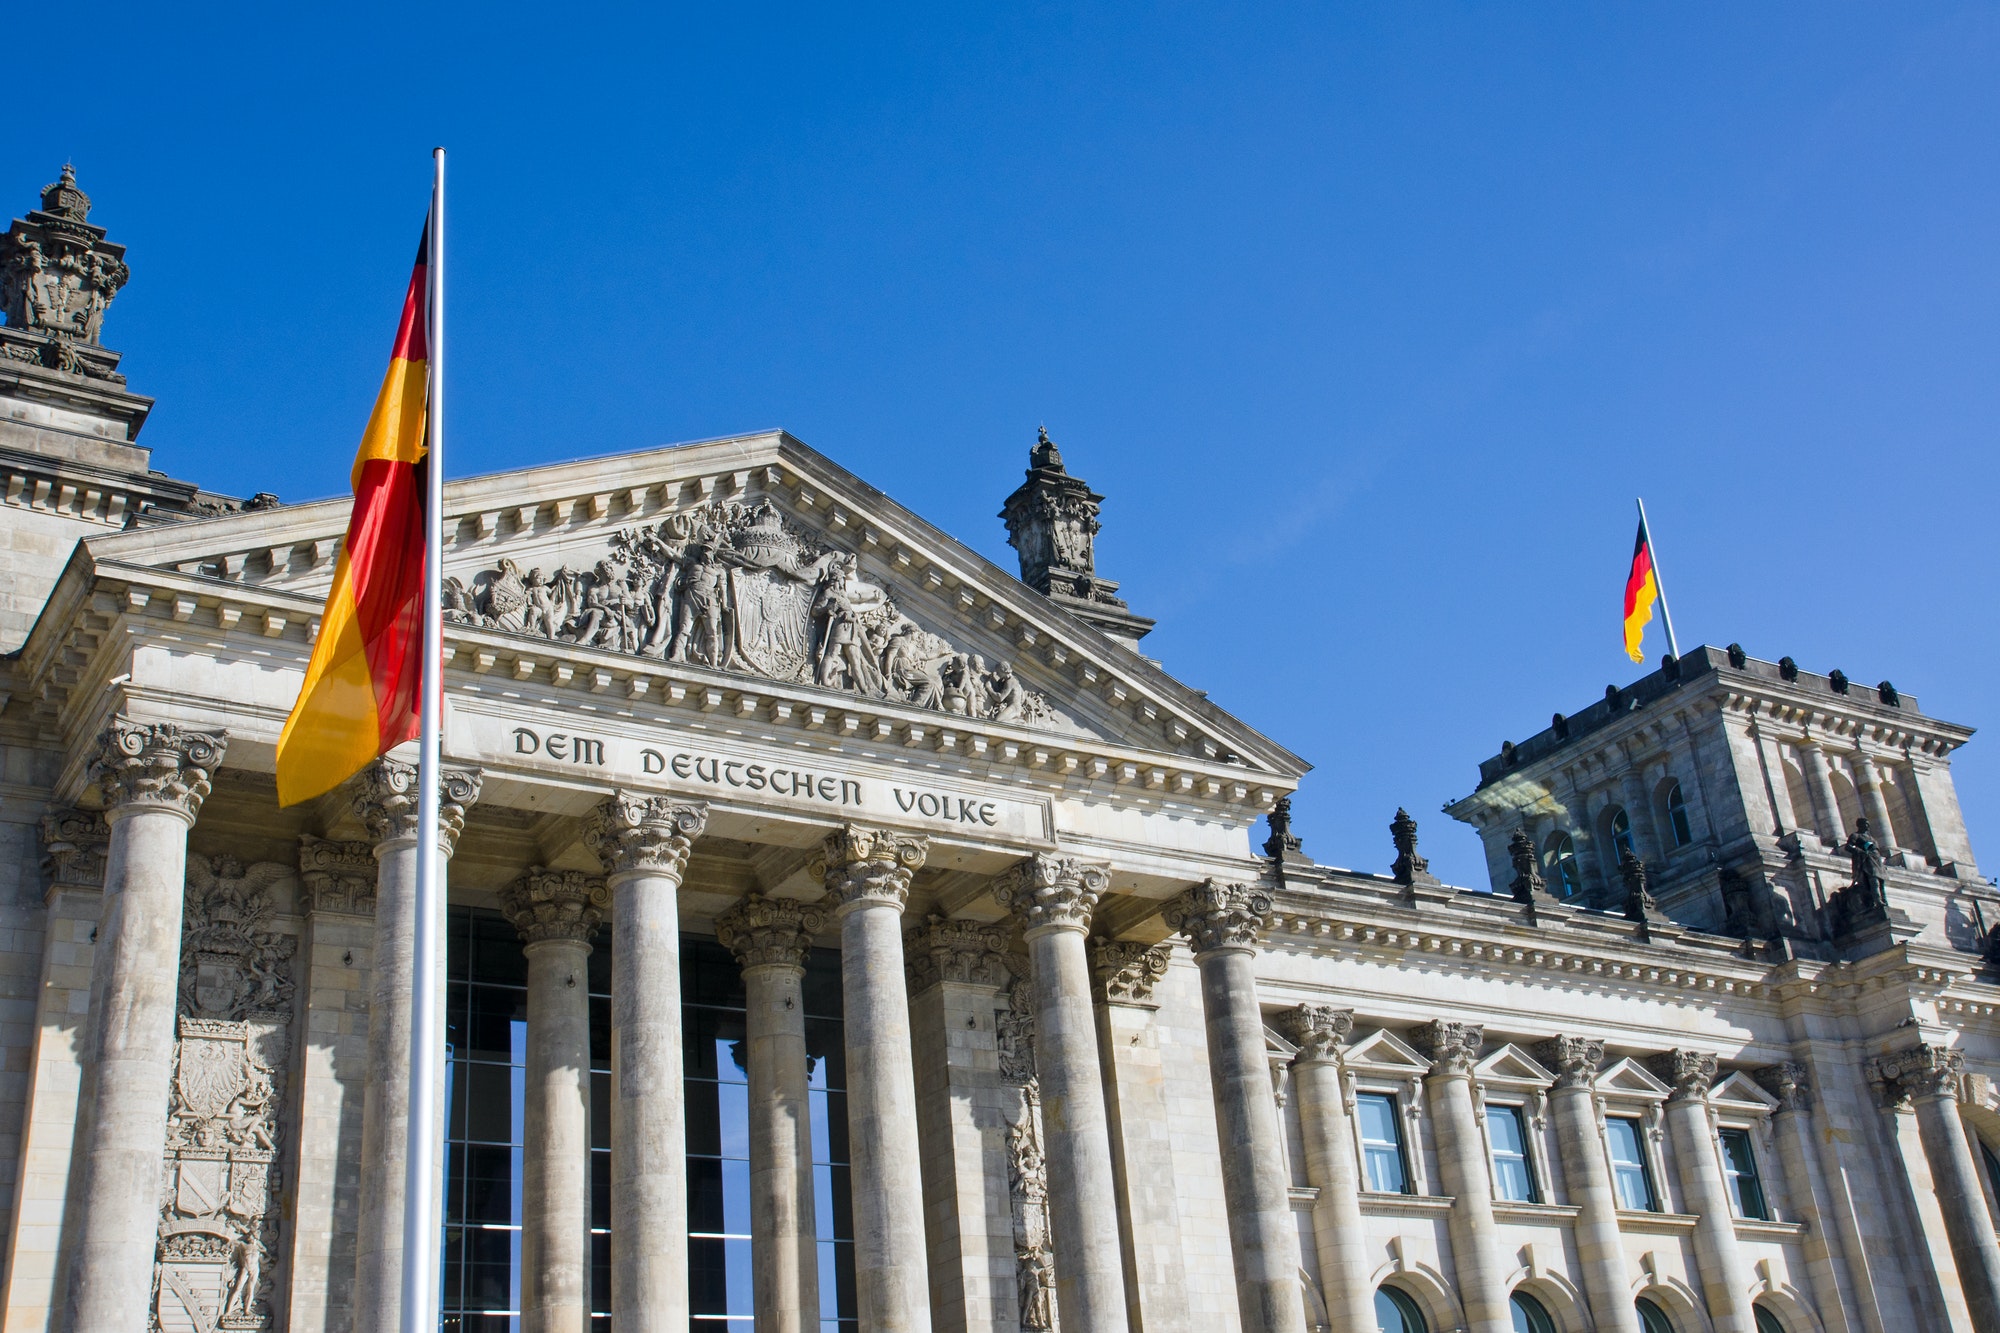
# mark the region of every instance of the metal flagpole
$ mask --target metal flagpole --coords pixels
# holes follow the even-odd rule
[[[1670,611],[1664,589],[1664,581],[1660,570],[1656,543],[1652,537],[1642,498],[1635,498],[1642,527],[1645,532],[1648,552],[1659,600],[1665,630],[1669,643],[1669,651],[1677,660],[1680,656]]]
[[[441,619],[445,324],[445,149],[434,148],[434,182],[428,242],[427,411],[425,474],[425,568],[418,777],[420,791],[407,1146],[401,1333],[436,1333],[439,1323],[436,1276],[441,1233],[437,1205],[439,1093],[443,1070],[438,992],[444,904],[439,855],[442,632]]]

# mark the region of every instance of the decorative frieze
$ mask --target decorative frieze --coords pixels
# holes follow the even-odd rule
[[[1431,1071],[1434,1075],[1452,1075],[1471,1076],[1478,1062],[1483,1043],[1483,1025],[1441,1020],[1434,1020],[1410,1030],[1410,1044],[1433,1063]]]
[[[373,845],[367,842],[330,840],[304,833],[299,840],[299,875],[305,891],[308,911],[372,917],[374,913],[378,865]]]
[[[1006,956],[1010,933],[1004,925],[951,919],[931,914],[923,924],[906,934],[905,951],[909,990],[913,995],[942,981],[1002,988],[1008,985],[1013,977]]]
[[[803,969],[815,938],[826,926],[829,914],[824,908],[787,899],[777,899],[753,892],[715,919],[717,940],[734,954],[741,968],[772,966]]]
[[[416,765],[383,756],[362,769],[351,782],[350,791],[355,813],[378,843],[393,843],[417,838],[420,808]],[[462,829],[466,810],[478,801],[483,777],[477,769],[445,768],[440,774],[439,838],[442,851],[449,856]]]
[[[1277,1024],[1279,1031],[1298,1048],[1295,1060],[1302,1062],[1329,1062],[1339,1060],[1346,1038],[1351,1034],[1354,1023],[1354,1011],[1324,1004],[1306,1003],[1281,1012]]]
[[[1162,915],[1170,927],[1183,933],[1196,956],[1220,949],[1256,949],[1272,909],[1270,894],[1246,884],[1226,882],[1211,878],[1187,890],[1167,907]]]
[[[1647,1062],[1649,1069],[1672,1089],[1668,1102],[1699,1101],[1706,1099],[1718,1073],[1718,1058],[1711,1053],[1679,1048],[1649,1058]]]
[[[584,841],[609,874],[640,871],[680,878],[695,839],[704,834],[709,810],[705,804],[680,802],[663,795],[649,795],[620,790],[599,804],[586,819]]]
[[[498,892],[498,906],[527,944],[558,940],[588,943],[594,938],[610,900],[604,879],[577,871],[533,867]]]
[[[992,894],[1000,907],[1017,915],[1027,933],[1053,928],[1086,933],[1096,904],[1109,885],[1109,868],[1058,855],[1035,853],[1012,866],[995,881]]]
[[[1151,945],[1099,938],[1092,941],[1093,978],[1098,997],[1108,1003],[1150,1005],[1156,984],[1168,973],[1174,943],[1170,940]]]
[[[1570,1036],[1557,1036],[1536,1044],[1532,1050],[1536,1060],[1555,1074],[1554,1088],[1592,1088],[1604,1058],[1604,1044],[1594,1039]]]
[[[45,869],[50,877],[52,889],[60,887],[102,890],[104,882],[105,860],[109,842],[109,826],[101,812],[75,809],[46,812],[40,824],[45,858]]]
[[[920,835],[908,835],[848,823],[825,837],[821,855],[815,860],[811,872],[823,881],[837,912],[865,903],[889,904],[899,911],[904,907],[913,873],[925,863],[929,839]]]
[[[1812,1110],[1812,1091],[1806,1066],[1796,1062],[1786,1061],[1760,1068],[1754,1071],[1755,1080],[1778,1101],[1778,1113]]]
[[[195,731],[169,723],[141,723],[122,717],[114,718],[100,738],[90,765],[90,781],[98,787],[108,813],[131,805],[171,810],[192,824],[209,790],[213,772],[221,765],[228,739],[219,731]]]

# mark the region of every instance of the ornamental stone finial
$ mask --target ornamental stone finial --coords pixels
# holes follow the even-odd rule
[[[1874,1058],[1870,1067],[1872,1076],[1887,1086],[1893,1095],[1884,1099],[1893,1102],[1914,1099],[1957,1098],[1963,1074],[1963,1055],[1958,1051],[1929,1044],[1919,1044]]]
[[[1754,1071],[1755,1080],[1779,1102],[1778,1112],[1810,1111],[1812,1104],[1812,1093],[1807,1068],[1798,1062],[1786,1061],[1760,1068]]]
[[[824,908],[752,892],[715,920],[717,940],[733,953],[742,969],[769,966],[802,970],[815,938],[825,926],[829,915]]]
[[[927,858],[928,839],[920,835],[906,835],[849,823],[826,835],[821,854],[814,862],[810,872],[823,880],[837,915],[864,903],[887,904],[901,911],[906,902],[911,879]]]
[[[1536,1044],[1533,1050],[1536,1059],[1556,1075],[1553,1088],[1592,1087],[1604,1057],[1604,1044],[1594,1039],[1570,1036],[1557,1036]]]
[[[1396,883],[1409,887],[1421,882],[1436,883],[1428,870],[1428,860],[1418,853],[1418,824],[1403,807],[1398,807],[1389,827],[1397,856],[1391,867],[1392,875]]]
[[[1117,593],[1118,584],[1096,574],[1093,542],[1101,529],[1099,514],[1103,497],[1065,469],[1059,449],[1042,428],[1033,447],[1024,483],[1005,499],[1000,516],[1007,526],[1009,543],[1018,552],[1022,581],[1079,617],[1120,638],[1136,641],[1151,629],[1153,621],[1133,615]]]
[[[170,723],[140,723],[121,716],[113,719],[99,739],[89,768],[91,782],[100,788],[108,818],[114,821],[127,809],[142,808],[171,811],[192,825],[210,788],[212,773],[220,766],[228,743],[224,732],[187,730]]]
[[[642,871],[665,874],[679,880],[694,841],[704,833],[709,810],[705,804],[678,802],[667,796],[619,791],[599,804],[586,819],[583,841],[609,874]]]
[[[363,916],[374,914],[378,863],[372,846],[368,842],[327,840],[306,833],[299,838],[298,868],[308,896],[309,910]]]
[[[1277,1025],[1280,1033],[1299,1048],[1294,1063],[1330,1062],[1338,1059],[1344,1041],[1351,1034],[1354,1024],[1354,1011],[1324,1004],[1305,1003],[1279,1013]]]
[[[1718,1073],[1718,1059],[1711,1053],[1679,1048],[1649,1058],[1647,1064],[1653,1073],[1672,1088],[1669,1102],[1706,1100]]]
[[[1483,1025],[1443,1020],[1433,1020],[1414,1029],[1409,1034],[1412,1046],[1431,1061],[1433,1074],[1470,1076],[1478,1061],[1483,1044]]]
[[[1098,996],[1108,1003],[1150,1006],[1155,985],[1166,975],[1171,960],[1173,943],[1171,939],[1153,945],[1100,938],[1092,941],[1093,978]]]
[[[1227,882],[1211,878],[1193,886],[1168,905],[1163,914],[1168,926],[1184,934],[1196,956],[1224,949],[1255,950],[1272,909],[1270,894],[1246,884]]]
[[[49,872],[52,887],[82,888],[99,890],[103,889],[105,861],[109,842],[109,826],[101,812],[76,809],[46,812],[41,823],[42,844],[45,852],[44,868]]]
[[[1003,988],[1010,984],[1011,974],[1006,957],[1010,932],[1005,925],[947,918],[934,914],[906,935],[905,951],[909,990],[913,995],[940,981]]]
[[[379,845],[417,839],[420,807],[416,765],[382,756],[363,768],[351,782],[353,811]],[[440,773],[439,837],[441,850],[450,857],[463,826],[466,809],[477,802],[482,786],[482,774],[477,769],[447,768]]]
[[[1532,903],[1538,895],[1546,892],[1546,882],[1539,872],[1534,844],[1525,828],[1518,828],[1510,837],[1508,846],[1509,856],[1515,875],[1509,886],[1513,899],[1520,903]]]
[[[993,895],[999,906],[1020,918],[1026,934],[1032,936],[1048,929],[1065,929],[1087,934],[1093,910],[1109,884],[1109,868],[1067,857],[1036,853],[1013,865],[994,882]]]
[[[1639,926],[1639,938],[1643,941],[1650,941],[1650,925],[1659,920],[1658,903],[1650,892],[1648,871],[1644,862],[1631,850],[1627,849],[1620,860],[1618,868],[1625,889],[1623,917]]]
[[[130,277],[123,244],[107,242],[105,229],[87,222],[91,200],[78,186],[72,167],[65,163],[59,180],[42,188],[41,207],[14,221],[0,238],[0,309],[6,324],[0,331],[0,362],[25,363],[122,384],[124,377],[116,372],[120,354],[103,348],[100,333],[107,308]]]
[[[604,879],[573,870],[557,870],[534,866],[498,893],[499,906],[526,944],[563,940],[588,944],[596,935],[609,899]]]

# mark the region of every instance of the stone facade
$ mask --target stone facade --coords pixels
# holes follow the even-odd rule
[[[520,959],[519,1257],[494,1311],[537,1329],[682,1329],[709,1310],[688,1261],[692,1135],[679,1090],[716,1051],[684,1049],[682,945],[714,937],[740,968],[745,1198],[755,1329],[795,1333],[843,1300],[863,1330],[1369,1331],[1385,1285],[1436,1329],[1505,1333],[1528,1301],[1562,1331],[1639,1329],[1642,1308],[1684,1331],[1991,1329],[2000,1318],[1993,1155],[2000,1150],[2000,896],[1978,874],[1951,784],[1950,755],[1971,736],[1897,691],[1704,646],[1483,763],[1478,790],[1449,808],[1486,842],[1491,886],[1440,884],[1391,795],[1379,875],[1316,865],[1286,803],[1307,765],[1133,651],[1146,627],[1095,569],[1100,504],[1044,434],[1004,512],[1023,578],[995,567],[786,434],[761,434],[463,480],[447,488],[448,894]],[[0,445],[14,559],[0,583],[0,891],[0,1317],[32,1333],[379,1333],[391,1324],[400,1255],[414,776],[392,757],[318,802],[277,807],[272,752],[310,651],[347,505],[230,502],[151,475],[134,437],[149,402],[128,393],[99,334],[126,270],[68,174],[10,234]],[[839,1011],[839,1103],[809,1005]],[[840,956],[838,994],[812,992],[808,959]],[[829,1267],[816,1229],[828,1212],[853,1222]],[[837,1170],[817,1157],[839,1105]]]

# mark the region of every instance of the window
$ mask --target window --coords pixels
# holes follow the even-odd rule
[[[1785,1333],[1782,1323],[1766,1306],[1756,1304],[1753,1308],[1757,1333]]]
[[[1375,1311],[1379,1333],[1428,1333],[1427,1324],[1414,1301],[1404,1293],[1392,1287],[1384,1286],[1377,1289],[1375,1297]]]
[[[1674,1333],[1673,1326],[1659,1306],[1645,1297],[1637,1297],[1635,1301],[1635,1308],[1638,1314],[1643,1333]]]
[[[1533,1169],[1527,1150],[1527,1137],[1523,1108],[1516,1106],[1488,1105],[1486,1117],[1493,1161],[1496,1191],[1501,1200],[1519,1202],[1539,1202]]]
[[[1620,1207],[1631,1211],[1657,1211],[1657,1204],[1643,1149],[1642,1128],[1636,1119],[1613,1117],[1606,1120],[1607,1137],[1616,1193]]]
[[[1517,1291],[1510,1298],[1510,1311],[1514,1333],[1556,1333],[1555,1324],[1543,1305],[1528,1293]]]
[[[1582,892],[1581,876],[1572,837],[1566,833],[1558,833],[1544,853],[1544,873],[1559,899],[1568,899]]]
[[[1362,1093],[1357,1096],[1357,1112],[1363,1149],[1368,1190],[1387,1193],[1409,1193],[1409,1183],[1400,1130],[1400,1121],[1395,1097],[1387,1094]]]
[[[1755,1220],[1771,1220],[1759,1174],[1749,1131],[1738,1128],[1725,1128],[1720,1131],[1720,1136],[1724,1173],[1738,1216]]]
[[[1623,807],[1614,810],[1609,821],[1614,856],[1621,862],[1627,855],[1636,855],[1629,818]]]
[[[1991,1148],[1982,1140],[1975,1136],[1984,1168],[1987,1174],[1989,1187],[1996,1197],[2000,1199],[2000,1158],[1996,1158]]]
[[[1677,780],[1670,783],[1665,798],[1665,805],[1675,849],[1686,847],[1693,842],[1691,826],[1680,784]]]

